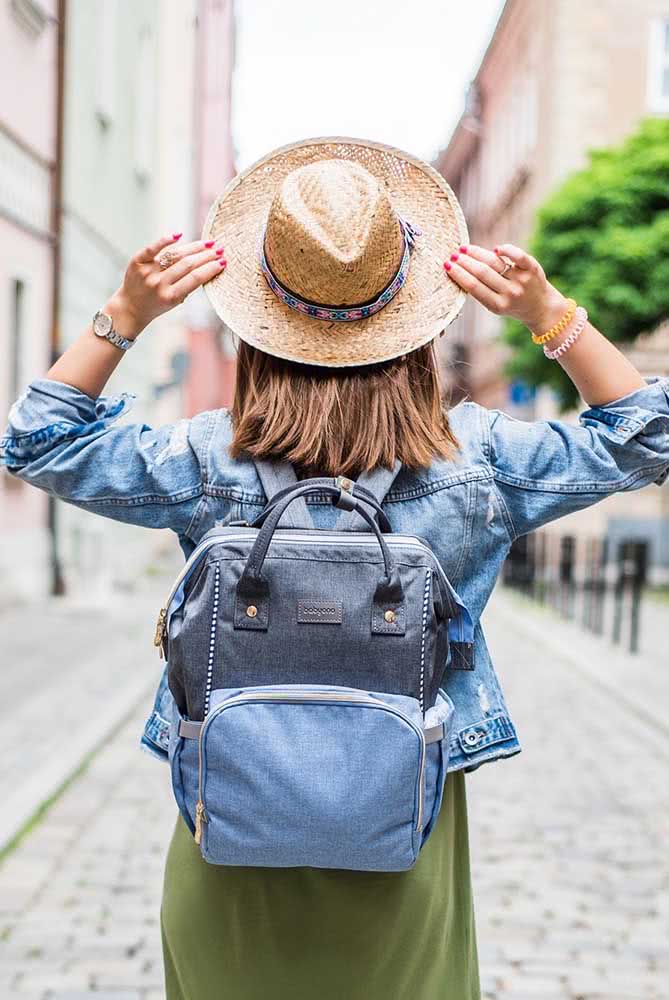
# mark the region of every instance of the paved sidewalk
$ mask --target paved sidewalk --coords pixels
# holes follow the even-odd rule
[[[165,852],[176,814],[166,766],[137,748],[142,722],[151,704],[147,699],[95,757],[87,769],[64,791],[43,820],[0,865],[0,996],[5,1000],[159,1000],[164,997],[159,931],[159,904]]]
[[[612,643],[613,602],[609,594],[605,607],[603,635],[599,636],[579,625],[582,609],[578,604],[575,619],[566,619],[548,605],[542,605],[512,589],[499,587],[497,593],[497,606],[503,605],[510,621],[534,637],[544,655],[564,657],[570,665],[603,690],[608,690],[618,699],[623,700],[631,711],[664,737],[669,737],[669,717],[666,710],[669,692],[669,653],[667,649],[667,636],[669,632],[669,604],[647,595],[643,598],[640,617],[640,650],[633,654],[628,652],[629,610],[625,612],[622,642]]]
[[[142,580],[134,593],[113,595],[105,608],[64,597],[2,610],[0,618],[4,670],[0,671],[0,703],[3,707],[3,760],[0,775],[0,851],[87,756],[158,683],[161,666],[152,642],[158,609],[181,562],[177,553],[162,560],[158,575]]]
[[[669,741],[624,699],[616,656],[606,642],[588,644],[587,655],[593,673],[582,673],[577,635],[561,636],[561,619],[546,610],[536,614],[528,604],[498,589],[483,617],[483,624],[524,749],[518,757],[486,767],[471,775],[468,785],[478,931],[485,996],[495,1000],[636,1000],[669,997],[669,857],[666,849],[669,821]],[[655,677],[656,715],[664,714],[669,701],[669,668]],[[637,674],[646,668],[628,659],[627,686],[638,689]],[[608,668],[612,667],[612,686],[606,686]]]
[[[666,850],[669,809],[669,741],[570,662],[536,640],[536,622],[554,626],[549,615],[536,616],[499,590],[482,621],[525,749],[521,756],[484,767],[468,778],[474,876],[484,998],[492,1000],[666,1000],[669,977],[669,861]],[[0,867],[0,996],[5,1000],[163,1000],[158,914],[164,854],[176,813],[169,788],[167,768],[136,749],[148,700],[105,746],[84,773],[70,785],[39,824]],[[602,644],[599,655],[605,666],[607,647]]]

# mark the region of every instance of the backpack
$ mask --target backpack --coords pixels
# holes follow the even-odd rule
[[[473,621],[427,543],[416,535],[394,534],[381,503],[400,466],[375,469],[355,482],[343,476],[298,480],[289,462],[255,461],[268,503],[253,522],[234,521],[211,528],[202,538],[178,576],[159,617],[155,641],[168,662],[168,683],[174,698],[168,752],[174,796],[205,861],[220,865],[399,871],[412,868],[439,814],[447,771],[454,706],[442,686],[446,666],[457,656],[459,669],[473,668]],[[341,510],[334,529],[315,529],[304,499],[316,494]]]

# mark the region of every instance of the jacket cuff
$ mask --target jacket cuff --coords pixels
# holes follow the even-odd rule
[[[669,375],[646,375],[644,379],[645,385],[613,400],[609,403],[601,403],[583,412],[588,413],[592,410],[603,410],[614,411],[622,418],[634,420],[640,420],[647,423],[649,418],[664,416],[669,417]]]
[[[62,441],[98,432],[117,419],[131,408],[137,395],[126,392],[94,398],[71,385],[55,380],[40,378],[32,381],[22,395],[18,398],[9,411],[7,431],[0,441],[0,461],[10,468],[17,468],[37,458],[54,446]]]
[[[669,376],[652,375],[644,378],[646,385],[608,403],[590,407],[579,415],[579,423],[584,426],[595,426],[598,432],[618,444],[624,444],[633,438],[637,438],[657,455],[666,454],[667,466],[653,482],[658,485],[663,484],[669,475]]]

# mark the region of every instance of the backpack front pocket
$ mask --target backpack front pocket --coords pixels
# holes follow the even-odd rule
[[[421,844],[425,815],[426,746],[418,703],[409,698],[327,686],[282,685],[264,688],[212,691],[212,706],[199,735],[199,799],[196,819],[203,857],[211,863],[246,866],[288,867],[302,866],[395,872],[413,867]]]

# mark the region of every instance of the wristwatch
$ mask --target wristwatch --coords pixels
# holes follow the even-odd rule
[[[125,351],[132,347],[135,340],[130,340],[120,335],[113,327],[113,321],[111,315],[99,310],[95,314],[92,323],[92,328],[95,335],[101,338],[108,340],[117,347]]]

